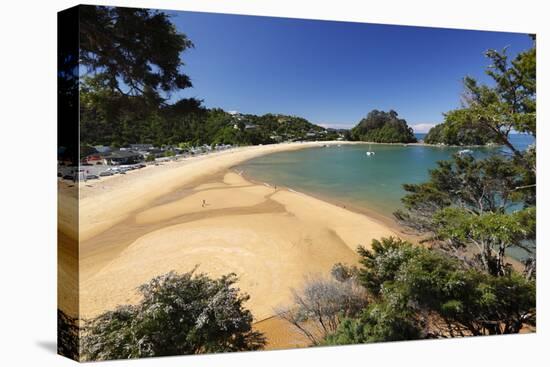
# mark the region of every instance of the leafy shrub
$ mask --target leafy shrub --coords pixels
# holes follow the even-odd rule
[[[84,355],[87,360],[100,360],[220,352],[256,350],[264,346],[265,340],[262,334],[252,330],[252,314],[242,306],[250,296],[239,293],[239,289],[234,286],[237,280],[233,273],[213,280],[204,274],[196,274],[192,271],[180,275],[173,272],[157,277],[138,288],[143,297],[139,304],[121,306],[114,310],[106,312],[87,322],[84,339]]]

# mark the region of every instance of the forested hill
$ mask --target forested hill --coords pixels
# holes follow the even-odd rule
[[[268,114],[261,116],[232,113],[218,109],[206,109],[200,100],[184,98],[174,102],[169,96],[192,87],[191,77],[185,73],[183,56],[195,46],[186,34],[178,32],[167,13],[141,9],[95,6],[80,6],[79,61],[83,76],[79,78],[80,132],[81,145],[97,145],[122,146],[138,143],[149,143],[157,146],[186,144],[197,145],[222,143],[236,145],[261,144],[283,141],[332,139],[339,135],[334,131],[330,132],[299,117]],[[66,57],[61,65],[60,82],[67,76],[70,83],[74,67],[71,57]]]
[[[470,145],[484,145],[497,143],[497,138],[495,134],[488,129],[478,126],[473,127],[461,126],[448,121],[437,125],[430,129],[428,133],[424,138],[424,142],[428,144],[457,145],[465,146]]]
[[[351,130],[351,136],[352,140],[367,141],[385,143],[411,143],[417,141],[411,128],[407,124],[406,120],[398,118],[398,113],[392,110],[388,112],[373,110],[354,127]]]
[[[84,90],[81,94],[81,140],[82,144],[121,146],[138,143],[149,143],[158,146],[188,143],[192,145],[213,144],[251,145],[304,140],[332,140],[338,138],[340,134],[309,122],[304,118],[279,114],[252,115],[226,111],[217,108],[209,109],[202,107],[200,101],[192,99],[181,100],[174,104],[165,106],[155,111],[142,107],[142,101],[135,97],[131,104],[128,100],[123,104],[118,104],[120,98],[102,98],[101,104],[97,102],[98,95],[94,93],[87,94]],[[115,102],[117,106],[108,106]]]

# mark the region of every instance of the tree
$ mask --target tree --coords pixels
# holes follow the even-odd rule
[[[149,357],[158,356],[236,351],[255,350],[262,348],[266,341],[261,333],[252,330],[252,314],[242,306],[250,297],[245,294],[241,294],[235,286],[237,279],[233,273],[213,280],[204,274],[197,274],[193,271],[180,275],[173,272],[157,277],[138,288],[143,298],[137,305],[125,305],[104,313],[87,322],[83,340],[83,352],[86,360],[98,360]]]
[[[371,245],[371,251],[361,246],[358,247],[357,251],[360,257],[360,263],[362,266],[359,270],[359,279],[370,294],[376,297],[381,295],[383,286],[386,282],[393,281],[401,265],[418,254],[421,249],[417,247],[409,246],[409,243],[399,238],[391,237],[379,239],[373,239]]]
[[[485,72],[494,80],[494,86],[482,85],[469,76],[464,79],[463,107],[449,112],[445,114],[445,122],[446,128],[458,131],[472,130],[487,134],[488,141],[495,141],[500,144],[504,144],[512,153],[514,158],[535,171],[535,161],[526,159],[525,154],[512,144],[508,135],[513,131],[524,133],[536,136],[536,48],[534,47],[519,54],[510,62],[505,50],[499,52],[495,50],[487,50],[486,55],[492,63]]]
[[[148,96],[152,98],[161,98],[161,94],[191,86],[190,78],[181,72],[182,62],[179,55],[194,45],[184,34],[178,33],[166,14],[160,11],[131,8],[96,6],[80,6],[80,62],[88,71],[97,74],[102,85],[125,96]]]
[[[424,138],[424,142],[428,144],[435,144],[452,145],[465,146],[486,145],[499,142],[495,134],[490,130],[481,126],[469,127],[471,126],[459,126],[448,121],[445,123],[439,124],[430,129],[428,133]]]
[[[414,340],[422,338],[422,330],[419,326],[412,312],[403,308],[397,308],[389,302],[381,302],[372,304],[365,309],[358,319],[348,318],[343,319],[337,330],[326,337],[323,343],[325,345],[336,345],[357,344],[379,342]]]
[[[496,276],[473,269],[464,269],[459,262],[444,256],[432,250],[422,249],[418,254],[403,264],[396,276],[392,289],[397,291],[403,297],[408,298],[410,306],[425,312],[434,312],[443,320],[443,324],[434,330],[435,336],[495,335],[517,333],[526,325],[536,325],[536,297],[535,282],[526,279],[516,272],[512,271],[502,276]]]
[[[308,279],[300,291],[293,290],[294,302],[293,306],[277,309],[278,316],[292,324],[296,329],[309,339],[313,345],[321,344],[326,337],[336,331],[342,318],[357,316],[367,304],[366,292],[358,285],[355,277],[346,277],[340,280],[335,279],[317,278]],[[342,268],[341,264],[335,272],[339,274]],[[349,274],[349,268],[345,272]]]
[[[405,209],[396,211],[394,215],[400,223],[426,236],[425,240],[439,247],[450,255],[461,259],[470,266],[482,269],[494,275],[504,275],[509,267],[505,260],[508,248],[523,248],[528,254],[533,252],[536,234],[535,209],[536,194],[534,185],[535,179],[533,172],[505,157],[494,155],[482,160],[477,160],[470,156],[455,156],[453,161],[438,162],[438,167],[430,171],[428,181],[420,184],[409,184],[403,185],[408,194],[402,199]],[[470,256],[472,249],[475,256]]]
[[[397,112],[391,110],[388,112],[373,110],[354,127],[351,130],[351,135],[354,140],[359,140],[386,143],[409,143],[417,141],[414,135],[412,128],[408,127],[407,122],[403,119],[399,119]]]
[[[393,238],[372,241],[372,250],[359,247],[359,253],[361,257],[360,280],[373,299],[360,318],[343,323],[336,333],[327,339],[331,343],[342,343],[357,340],[361,342],[412,339],[424,336],[438,337],[476,335],[488,335],[517,333],[526,325],[535,325],[536,294],[534,281],[526,279],[514,271],[502,276],[495,276],[478,270],[465,268],[462,263],[434,250],[412,245],[408,242]]]
[[[512,247],[521,248],[532,254],[535,242],[536,168],[536,150],[534,146],[526,150],[522,150],[515,146],[509,138],[510,132],[515,131],[536,136],[536,49],[534,47],[520,54],[510,63],[505,51],[488,50],[486,54],[493,62],[486,72],[494,81],[494,86],[482,85],[468,76],[464,81],[465,89],[463,107],[446,113],[445,126],[437,130],[475,130],[486,134],[486,138],[506,146],[511,156],[495,155],[479,160],[469,156],[464,157],[456,156],[450,162],[439,162],[437,168],[431,171],[429,181],[418,185],[403,185],[408,194],[402,199],[405,209],[395,213],[396,218],[403,224],[423,234],[429,235],[428,239],[454,256],[461,258],[467,264],[480,267],[493,275],[506,275],[509,269],[505,259],[507,249]],[[529,277],[534,275],[534,256],[525,260],[529,268],[525,273]],[[476,255],[473,260],[467,256],[467,250],[475,249]]]
[[[188,127],[177,123],[173,120],[187,120],[201,113],[200,101],[185,99],[176,103],[170,108],[163,109],[171,93],[192,86],[190,78],[182,72],[181,54],[193,46],[192,42],[183,34],[178,32],[165,13],[153,10],[117,7],[93,6],[79,6],[79,49],[81,71],[80,112],[81,141],[91,144],[100,144],[122,146],[132,143],[172,144],[175,136],[179,138]],[[186,110],[186,115],[178,119],[172,117],[174,110],[181,114],[182,110]]]

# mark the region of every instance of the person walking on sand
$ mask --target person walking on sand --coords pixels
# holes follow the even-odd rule
[[[206,202],[203,198],[202,203],[202,207],[204,208],[206,204]]]

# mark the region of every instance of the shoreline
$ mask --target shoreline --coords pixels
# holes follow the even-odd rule
[[[337,206],[341,208],[367,217],[383,225],[388,227],[397,232],[405,239],[408,239],[417,242],[419,237],[414,235],[403,232],[404,228],[397,223],[393,218],[385,214],[372,209],[367,206],[358,205],[337,199],[336,197],[305,191],[299,191],[291,187],[283,185],[276,185],[272,183],[259,180],[248,174],[243,170],[237,172],[237,166],[229,168],[230,170],[241,176],[250,182],[260,185],[266,185],[269,187],[275,187],[288,190],[298,195],[302,195],[314,198],[321,201]]]
[[[81,301],[80,310],[83,316],[89,317],[127,302],[135,302],[138,298],[134,291],[137,286],[160,274],[173,270],[188,271],[200,264],[199,270],[216,277],[233,271],[241,278],[237,286],[252,296],[248,306],[257,321],[273,316],[275,307],[290,302],[291,288],[297,288],[310,274],[326,275],[336,262],[354,264],[359,260],[355,251],[358,244],[370,245],[370,240],[385,235],[398,235],[393,230],[373,219],[304,194],[293,192],[287,189],[270,187],[250,182],[229,170],[201,180],[138,210],[126,221],[114,226],[102,234],[81,243],[80,265],[81,269]],[[200,200],[207,201],[207,208],[201,208]]]
[[[403,146],[420,146],[425,147],[448,148],[497,148],[505,146],[501,144],[477,145],[458,145],[436,144],[432,144],[423,142],[407,143],[389,143],[379,142],[357,141],[348,141],[351,143],[357,143],[377,145]]]
[[[141,170],[132,171],[124,175],[108,176],[106,180],[79,182],[80,216],[79,220],[80,230],[80,239],[85,240],[109,228],[110,224],[124,220],[129,213],[143,205],[169,192],[203,177],[208,176],[253,158],[272,153],[284,151],[290,151],[322,146],[326,144],[330,145],[343,144],[337,141],[321,142],[288,143],[256,146],[247,146],[195,157],[190,157],[176,161],[167,162],[156,166],[147,167]],[[110,214],[112,210],[117,211],[116,215]],[[139,198],[140,202],[136,203],[135,198]],[[64,218],[70,222],[72,218]]]
[[[59,288],[59,308],[84,318],[92,317],[123,304],[133,304],[140,300],[135,288],[156,276],[172,271],[183,273],[199,266],[198,270],[215,278],[234,271],[239,279],[236,287],[251,296],[246,306],[254,315],[254,326],[266,334],[270,343],[267,349],[285,348],[302,343],[289,325],[275,316],[275,309],[292,301],[292,289],[299,289],[308,277],[326,276],[336,262],[357,265],[359,258],[356,252],[358,244],[369,248],[372,240],[395,235],[417,244],[417,238],[403,232],[401,227],[389,218],[367,208],[342,203],[335,199],[258,181],[242,172],[235,172],[238,165],[250,159],[277,152],[340,144],[364,144],[360,142],[343,143],[337,141],[246,147],[164,164],[80,186],[80,220],[87,232],[79,238],[78,279],[79,302],[77,311],[69,302],[71,289]],[[74,265],[59,252],[59,269]]]
[[[262,320],[273,315],[274,308],[289,301],[292,288],[299,287],[307,276],[313,274],[327,274],[334,263],[341,262],[355,264],[358,258],[356,252],[357,245],[369,246],[372,239],[390,235],[400,235],[395,227],[391,227],[373,216],[303,193],[294,192],[291,188],[278,188],[248,180],[232,171],[232,167],[241,162],[274,151],[273,147],[266,146],[251,152],[249,147],[239,150],[234,154],[223,154],[228,158],[220,162],[222,154],[199,158],[190,162],[177,162],[140,171],[135,171],[116,180],[112,179],[81,187],[80,223],[89,231],[79,239],[79,271],[80,304],[78,313],[83,317],[89,317],[122,304],[136,302],[135,288],[153,277],[172,270],[180,272],[192,270],[199,263],[199,271],[217,276],[231,272],[237,273],[241,280],[237,285],[252,296],[249,307],[253,312],[255,320]],[[279,146],[275,151],[300,149],[319,146],[319,143],[303,144]],[[106,201],[123,190],[125,194],[114,201]],[[151,187],[164,186],[164,191],[151,193]],[[94,222],[93,218],[102,218],[101,222]],[[190,170],[199,171],[194,175],[189,174]],[[201,208],[202,199],[208,204]],[[62,268],[64,262],[62,257],[59,262]]]

